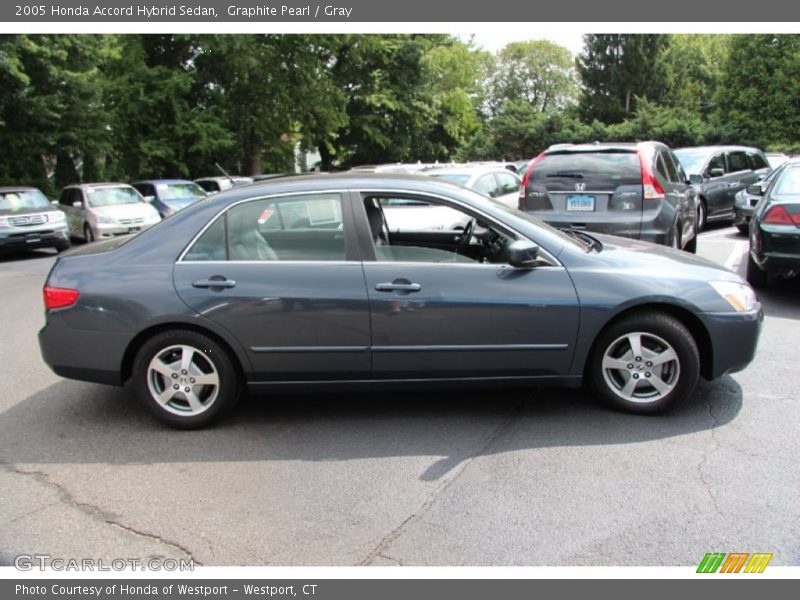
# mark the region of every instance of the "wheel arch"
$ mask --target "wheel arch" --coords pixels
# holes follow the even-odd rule
[[[679,305],[662,302],[649,302],[627,307],[617,313],[602,326],[596,333],[586,357],[583,374],[586,381],[591,363],[591,358],[596,350],[596,346],[603,333],[620,321],[638,313],[648,313],[659,312],[673,317],[686,327],[696,343],[700,359],[700,375],[706,379],[710,379],[713,371],[713,347],[710,335],[705,325],[700,318],[695,315],[688,309]]]
[[[137,333],[129,343],[124,352],[120,370],[122,384],[129,380],[132,374],[133,364],[137,354],[143,345],[155,335],[172,330],[188,330],[208,336],[221,345],[229,354],[235,367],[244,381],[246,380],[246,372],[249,367],[249,363],[236,346],[227,336],[220,333],[214,328],[196,323],[181,321],[169,321],[153,324]]]

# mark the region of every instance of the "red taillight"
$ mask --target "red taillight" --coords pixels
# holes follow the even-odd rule
[[[524,200],[526,192],[525,191],[531,174],[536,164],[544,157],[545,151],[543,151],[533,160],[532,160],[524,175],[522,179],[519,195],[519,200]]]
[[[775,205],[768,210],[763,218],[763,222],[767,224],[792,225],[800,227],[800,214],[793,214],[788,212],[784,206],[780,205]]]
[[[74,304],[77,300],[79,296],[79,291],[71,289],[51,287],[45,286],[43,289],[44,302],[46,310],[68,307]]]
[[[646,200],[663,200],[665,196],[664,190],[652,173],[649,167],[650,162],[649,158],[641,148],[637,153],[639,157],[641,166],[643,189],[643,198]]]

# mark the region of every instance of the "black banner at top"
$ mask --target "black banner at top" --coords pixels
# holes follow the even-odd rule
[[[4,22],[254,22],[262,23],[275,22],[525,22],[637,22],[660,23],[693,22],[776,22],[783,23],[800,21],[800,4],[776,0],[762,0],[756,4],[741,0],[719,1],[674,0],[664,3],[643,2],[639,0],[574,0],[570,2],[558,2],[506,0],[463,0],[456,2],[441,0],[405,0],[401,2],[369,0],[330,0],[318,3],[307,0],[184,0],[173,1],[107,0],[18,0],[0,5],[0,19]]]

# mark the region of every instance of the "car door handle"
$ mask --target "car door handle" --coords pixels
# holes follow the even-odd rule
[[[205,280],[199,280],[192,283],[192,286],[196,288],[235,288],[236,282],[223,277],[216,276]]]
[[[419,292],[421,289],[421,285],[416,283],[407,283],[393,282],[391,283],[379,283],[375,285],[376,291],[383,292],[399,291],[411,293],[412,292]]]

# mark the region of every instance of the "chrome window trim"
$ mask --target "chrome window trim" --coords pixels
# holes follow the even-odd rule
[[[204,227],[193,237],[180,254],[175,264],[182,263],[185,256],[207,229],[211,227],[224,213],[241,204],[274,198],[278,198],[320,194],[338,194],[343,205],[347,201],[346,197],[348,190],[337,189],[333,191],[329,189],[325,191],[305,191],[299,192],[277,193],[251,197],[237,201],[224,207],[208,221]],[[280,262],[284,263],[290,261],[238,261],[243,263]],[[226,262],[235,262],[233,261],[184,261],[195,263]],[[335,262],[333,261],[293,261],[296,262]],[[347,262],[356,262],[354,261],[344,261]]]

